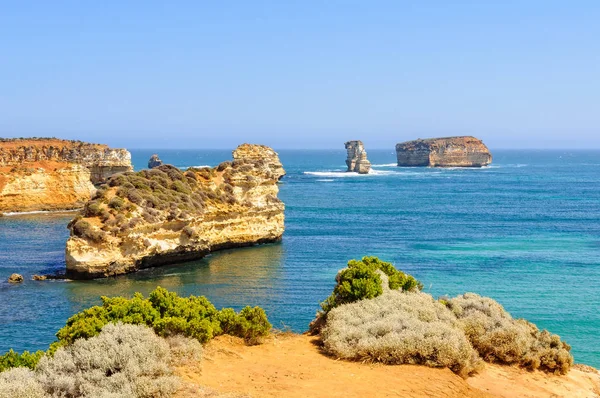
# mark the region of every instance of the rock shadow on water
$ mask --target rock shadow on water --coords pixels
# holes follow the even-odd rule
[[[74,306],[74,312],[79,310],[83,304],[88,305],[99,304],[99,296],[130,296],[137,292],[147,295],[159,285],[177,293],[181,296],[204,295],[218,307],[242,307],[246,305],[267,305],[273,300],[277,301],[276,297],[282,289],[281,284],[284,253],[284,246],[279,243],[220,251],[201,259],[177,264],[161,266],[111,278],[69,282],[67,289],[67,296]]]

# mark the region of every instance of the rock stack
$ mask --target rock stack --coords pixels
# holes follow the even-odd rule
[[[356,172],[360,174],[368,174],[371,168],[371,164],[367,158],[367,154],[364,148],[362,141],[356,140],[345,142],[345,147],[347,151],[347,156],[346,163],[348,168],[347,169],[348,172]]]
[[[163,161],[161,160],[157,154],[153,154],[150,158],[148,162],[148,168],[151,169],[158,167],[162,165],[163,165]]]

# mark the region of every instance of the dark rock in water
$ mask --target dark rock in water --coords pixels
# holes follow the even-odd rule
[[[149,160],[148,163],[148,168],[150,169],[158,167],[162,165],[163,165],[163,161],[159,158],[157,154],[153,154]]]
[[[14,273],[8,278],[8,282],[13,283],[22,283],[24,279],[22,275]]]
[[[48,278],[48,276],[44,275],[33,275],[32,278],[32,280],[41,281],[47,280]]]
[[[421,139],[400,143],[396,145],[396,149],[398,166],[411,167],[416,167],[420,166],[429,167],[480,167],[488,165],[492,162],[492,156],[488,149],[481,140],[471,136],[462,136],[460,137],[453,137],[426,139]]]
[[[367,154],[364,148],[362,141],[355,140],[353,141],[349,141],[345,143],[345,147],[347,150],[347,156],[346,163],[348,167],[347,172],[356,172],[360,174],[368,174],[371,168],[371,164],[367,158]]]

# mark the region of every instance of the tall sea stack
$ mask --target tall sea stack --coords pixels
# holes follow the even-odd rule
[[[356,172],[360,174],[368,174],[371,168],[371,163],[367,158],[367,154],[364,148],[362,141],[356,140],[345,142],[345,147],[347,151],[347,156],[346,163],[348,168],[347,169],[348,172]]]
[[[471,136],[461,136],[457,137],[451,137],[413,140],[397,144],[396,149],[398,166],[409,167],[480,167],[488,165],[492,162],[492,156],[488,149],[481,140]]]

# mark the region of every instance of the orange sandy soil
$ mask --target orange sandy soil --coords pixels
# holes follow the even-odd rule
[[[20,148],[18,147],[43,146],[47,146],[74,148],[79,146],[82,143],[77,141],[64,140],[53,138],[49,138],[45,139],[16,139],[5,141],[0,141],[0,149],[10,150]],[[85,143],[86,145],[90,145],[94,147],[105,149],[108,145],[98,144],[91,144]]]
[[[449,370],[407,365],[389,366],[378,364],[367,364],[331,359],[320,352],[317,338],[305,335],[283,334],[268,339],[263,345],[247,347],[238,338],[222,336],[212,341],[206,346],[201,366],[188,366],[176,369],[185,386],[177,393],[176,398],[201,397],[337,397],[411,397],[415,398],[436,397],[515,397],[566,397],[570,398],[587,397],[600,397],[600,374],[594,369],[574,369],[566,376],[558,376],[489,364],[480,375],[464,380]]]

